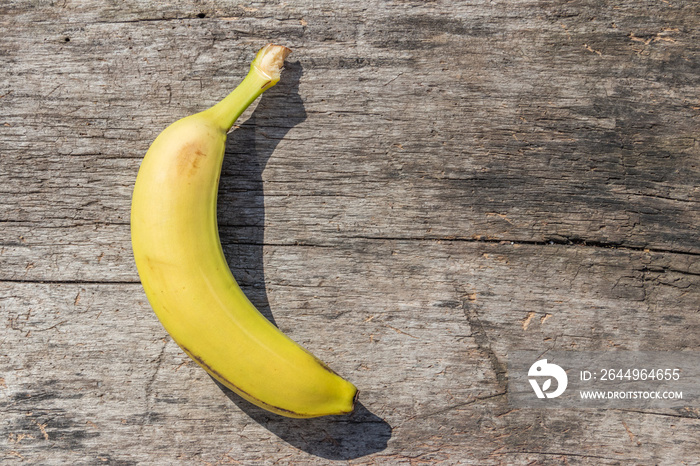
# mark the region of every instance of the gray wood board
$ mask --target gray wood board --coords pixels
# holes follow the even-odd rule
[[[700,328],[700,5],[693,1],[451,2],[373,1],[323,2],[68,2],[4,2],[0,7],[0,265],[0,462],[36,464],[267,464],[348,461],[359,464],[469,463],[474,464],[691,464],[700,457],[698,407],[679,409],[552,410],[511,408],[507,395],[507,354],[519,350],[638,350],[697,351]],[[254,303],[279,327],[361,388],[360,405],[352,416],[293,421],[266,413],[220,387],[172,342],[150,309],[133,264],[128,225],[131,191],[141,158],[156,135],[172,121],[215,104],[241,81],[256,50],[271,40],[293,48],[281,82],[244,114],[229,138],[219,194],[220,234],[232,271]]]

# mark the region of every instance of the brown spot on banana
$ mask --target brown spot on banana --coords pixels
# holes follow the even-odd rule
[[[178,172],[183,175],[191,176],[195,174],[199,165],[200,160],[206,156],[206,152],[204,152],[199,144],[195,142],[189,142],[181,148],[177,156],[177,162]]]

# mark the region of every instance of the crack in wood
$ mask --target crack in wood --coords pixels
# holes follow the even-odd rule
[[[479,317],[475,307],[470,303],[469,299],[462,299],[462,310],[472,331],[472,336],[479,350],[485,354],[490,363],[496,377],[497,385],[503,393],[507,393],[507,368],[505,363],[501,362],[496,354],[491,348],[490,341],[485,330],[482,322]]]

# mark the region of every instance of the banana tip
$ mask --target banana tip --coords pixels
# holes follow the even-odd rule
[[[291,53],[291,49],[287,48],[287,47],[270,43],[263,47],[259,52],[255,62],[256,67],[272,79],[279,79],[280,71],[287,56]]]
[[[360,392],[359,390],[356,390],[350,409],[349,413],[353,413],[355,411],[356,405],[357,405]]]
[[[278,45],[270,43],[271,44],[267,44],[267,47],[270,47],[276,49],[277,51],[281,56],[282,60],[286,59],[292,52],[292,50],[286,46]]]

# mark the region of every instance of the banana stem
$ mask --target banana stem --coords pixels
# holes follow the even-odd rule
[[[245,110],[252,103],[266,90],[274,86],[280,80],[280,71],[286,58],[291,50],[283,46],[268,44],[259,51],[251,64],[250,71],[244,79],[228,96],[205,112],[210,113],[212,118],[219,123],[224,131],[228,132],[237,119]]]

